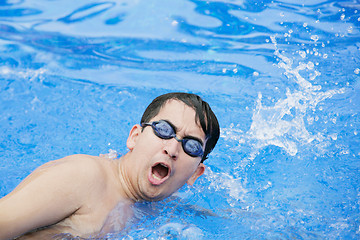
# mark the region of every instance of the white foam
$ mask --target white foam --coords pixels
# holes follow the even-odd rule
[[[174,222],[170,222],[162,226],[157,230],[157,234],[156,234],[159,238],[157,239],[167,239],[171,238],[182,239],[202,239],[204,236],[202,230],[194,225],[187,225]]]
[[[42,80],[42,76],[46,71],[47,70],[43,68],[35,69],[37,70],[29,69],[24,69],[22,70],[14,68],[15,69],[10,68],[6,66],[2,66],[4,67],[0,67],[0,75],[12,75],[20,77],[26,79],[28,79],[30,82],[38,78],[41,80]]]

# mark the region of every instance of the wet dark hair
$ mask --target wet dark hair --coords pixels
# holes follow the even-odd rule
[[[196,122],[199,123],[202,129],[205,134],[207,140],[203,156],[201,162],[207,159],[208,154],[212,151],[216,144],[219,138],[220,133],[220,129],[218,121],[215,115],[211,109],[208,103],[202,100],[199,96],[195,94],[178,92],[172,92],[174,93],[169,93],[159,96],[152,101],[146,109],[141,119],[141,123],[147,123],[157,115],[162,107],[170,100],[176,100],[180,101],[184,103],[188,106],[194,109],[196,113]]]

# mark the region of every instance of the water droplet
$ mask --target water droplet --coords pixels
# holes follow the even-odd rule
[[[349,150],[343,150],[343,152],[342,150],[340,154],[344,155],[348,155],[349,154]]]
[[[311,39],[316,42],[317,41],[319,40],[319,36],[317,35],[311,35]]]
[[[307,65],[307,68],[310,70],[314,68],[314,63],[310,61],[309,61]]]
[[[332,140],[337,140],[337,134],[335,133],[331,135],[330,136]]]
[[[308,117],[307,120],[308,124],[311,124],[309,125],[313,124],[314,120],[314,118],[312,117]]]
[[[299,51],[299,55],[303,58],[307,57],[306,56],[306,52],[304,51]]]

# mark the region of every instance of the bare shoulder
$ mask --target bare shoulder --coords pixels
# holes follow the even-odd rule
[[[80,174],[83,172],[87,172],[87,171],[92,169],[95,170],[102,165],[99,157],[92,156],[90,155],[81,154],[78,154],[74,155],[70,155],[63,158],[51,161],[48,162],[39,167],[37,170],[46,170],[56,168],[67,169],[72,170]]]
[[[69,175],[74,178],[73,180],[81,181],[85,179],[92,180],[96,179],[98,180],[103,178],[106,173],[106,162],[102,158],[94,156],[82,154],[78,154],[74,155],[70,155],[60,159],[51,161],[39,167],[36,171],[52,171],[50,172],[58,171],[62,174],[64,174],[69,177]]]
[[[80,204],[88,199],[89,197],[103,194],[109,181],[108,178],[108,173],[111,168],[107,166],[107,161],[99,157],[78,154],[80,155],[72,155],[56,160],[50,161],[40,166],[22,181],[18,186],[10,195],[10,196],[15,194],[20,196],[18,193],[22,194],[28,192],[30,193],[42,191],[47,192],[55,192],[53,195],[57,197],[59,193],[62,196],[68,196],[69,201]]]
[[[5,238],[9,238],[44,226],[48,226],[59,222],[81,210],[82,212],[85,206],[94,206],[99,200],[106,190],[106,186],[107,182],[104,167],[101,158],[85,155],[73,155],[61,159],[48,162],[38,168],[23,180],[11,193],[0,199],[0,229],[9,229],[9,231],[4,233],[0,230],[0,239]]]
[[[15,192],[32,183],[47,184],[43,186],[55,186],[59,187],[64,191],[68,190],[73,191],[72,189],[77,189],[78,194],[90,189],[101,191],[101,185],[105,183],[106,177],[106,161],[102,161],[102,159],[98,157],[87,155],[82,155],[72,155],[56,160],[50,161],[40,166],[27,177],[24,180],[15,190]]]

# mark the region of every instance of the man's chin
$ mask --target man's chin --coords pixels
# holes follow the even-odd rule
[[[172,195],[173,193],[172,191],[171,193],[167,191],[163,188],[163,185],[155,186],[150,183],[148,186],[148,188],[143,191],[143,196],[145,201],[160,201]]]

